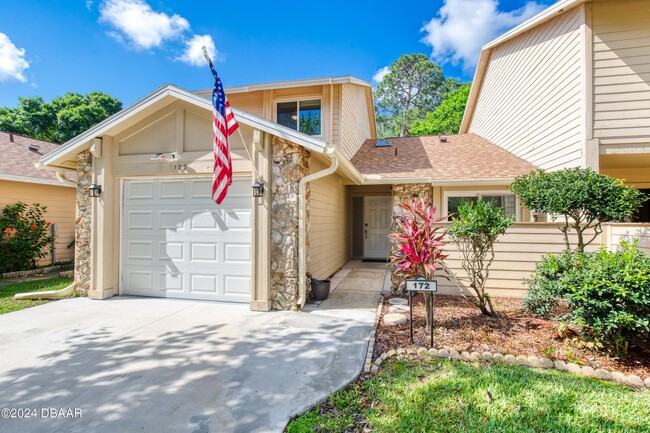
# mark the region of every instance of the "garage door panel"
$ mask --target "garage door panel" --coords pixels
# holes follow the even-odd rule
[[[246,302],[250,300],[252,249],[251,245],[252,223],[252,200],[250,190],[251,179],[236,179],[230,189],[227,198],[221,206],[215,204],[210,198],[211,178],[185,178],[179,179],[126,180],[124,184],[121,279],[123,293],[136,295]]]

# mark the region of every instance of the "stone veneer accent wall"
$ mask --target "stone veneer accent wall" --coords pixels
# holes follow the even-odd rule
[[[399,206],[401,203],[410,201],[414,198],[422,198],[432,203],[432,197],[433,189],[430,183],[421,183],[419,184],[393,184],[392,190],[393,217],[402,215],[403,211]],[[395,293],[400,282],[399,278],[393,274],[391,275],[392,287],[392,291]]]
[[[87,150],[77,155],[77,177],[78,179],[76,197],[75,251],[74,265],[75,273],[75,288],[79,294],[86,295],[90,287],[91,271],[91,203],[89,195],[88,187],[92,182],[92,156]]]
[[[310,152],[293,143],[274,137],[272,147],[272,173],[271,188],[272,210],[271,235],[271,273],[272,287],[271,292],[272,310],[298,310],[298,263],[299,259],[298,242],[298,226],[299,206],[298,195],[300,179],[308,174]],[[309,203],[309,185],[306,199]]]

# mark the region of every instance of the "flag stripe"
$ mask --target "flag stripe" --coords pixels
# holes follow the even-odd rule
[[[225,198],[229,187],[232,183],[232,165],[229,147],[229,136],[236,131],[239,126],[231,109],[223,88],[222,82],[213,68],[213,73],[215,77],[215,83],[212,95],[213,133],[213,145],[214,161],[212,192],[212,197],[217,204],[221,204]]]

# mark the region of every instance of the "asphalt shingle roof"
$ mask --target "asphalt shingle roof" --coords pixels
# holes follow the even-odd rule
[[[377,175],[383,178],[395,178],[428,177],[439,180],[509,178],[528,173],[535,166],[475,134],[447,135],[447,142],[441,142],[439,136],[407,137],[391,138],[391,147],[376,147],[377,138],[366,140],[354,156],[351,161],[362,175]]]
[[[39,162],[40,157],[61,146],[55,143],[44,141],[2,131],[0,131],[0,174],[32,178],[51,180],[56,180],[56,176],[54,172],[50,170],[42,169],[37,168],[35,164]],[[38,146],[38,150],[29,150],[29,144]],[[13,141],[10,139],[13,134]]]

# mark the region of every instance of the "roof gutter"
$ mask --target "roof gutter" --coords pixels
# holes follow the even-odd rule
[[[66,178],[64,173],[63,170],[57,170],[56,173],[56,177],[59,182],[65,185],[73,187],[77,187],[77,183],[73,181]]]
[[[299,297],[297,302],[299,308],[303,308],[306,302],[307,284],[307,265],[306,236],[306,189],[307,183],[327,176],[335,173],[339,165],[339,158],[336,154],[335,150],[329,149],[328,153],[330,152],[331,165],[327,168],[304,177],[299,182],[299,216],[298,220],[299,224],[299,243],[298,247],[299,253],[298,274],[298,283]]]
[[[447,186],[485,186],[506,184],[510,184],[514,179],[514,177],[505,177],[501,178],[495,178],[473,179],[464,179],[442,180],[432,180],[432,186],[436,187]]]

